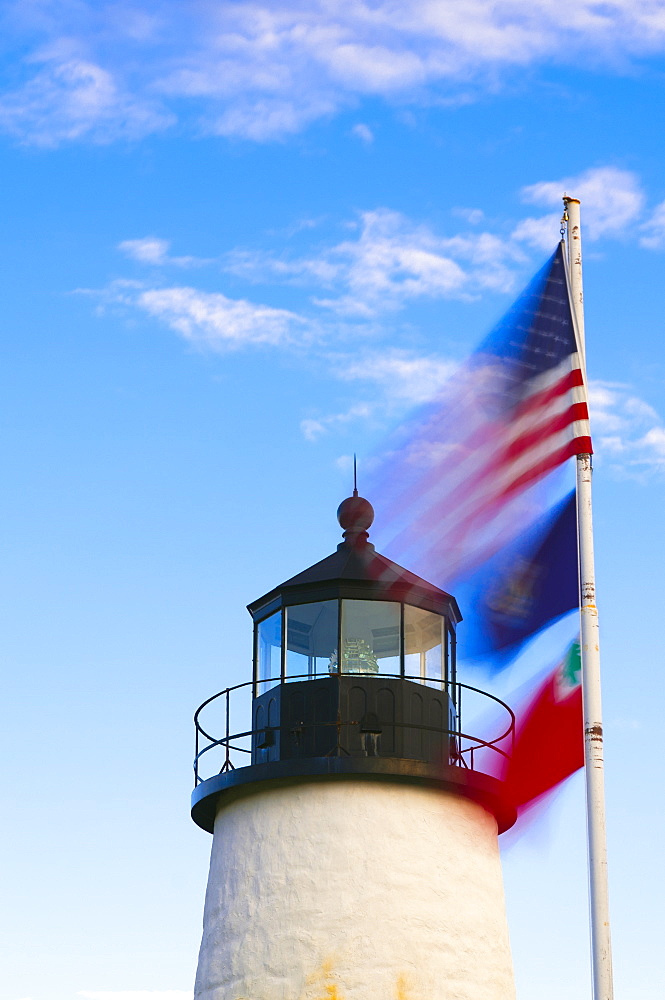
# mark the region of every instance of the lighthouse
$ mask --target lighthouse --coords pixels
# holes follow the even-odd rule
[[[509,752],[514,720],[509,708],[490,695],[464,685],[456,674],[456,629],[462,618],[455,598],[378,553],[367,536],[375,514],[370,503],[355,492],[337,510],[344,537],[335,552],[248,605],[254,627],[253,672],[246,682],[212,696],[196,712],[196,752],[192,818],[213,837],[194,1000],[514,1000],[515,995],[497,836],[512,825],[516,816],[502,795],[496,762]],[[492,738],[466,732],[465,705],[487,701],[485,716],[498,719]]]

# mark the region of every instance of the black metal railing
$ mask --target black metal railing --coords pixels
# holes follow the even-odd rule
[[[497,772],[497,766],[512,753],[516,717],[509,706],[492,694],[458,682],[424,681],[422,677],[374,673],[361,676],[390,680],[406,680],[433,687],[447,694],[455,708],[455,728],[448,728],[392,719],[385,724],[392,729],[410,729],[448,741],[450,764],[490,774]],[[195,786],[207,778],[251,763],[258,735],[266,729],[251,729],[253,681],[249,681],[221,691],[204,701],[195,714],[195,751],[194,768]],[[337,727],[337,742],[327,756],[345,756],[349,752],[342,743],[341,734],[352,728],[360,729],[361,720],[341,717],[339,712],[335,721],[316,721],[299,724],[299,729]],[[473,728],[486,736],[476,735],[464,731],[462,724],[462,700],[464,694],[465,707],[472,700]],[[286,682],[330,677],[326,674],[290,676]],[[248,724],[232,732],[231,715],[236,719],[244,719]],[[260,682],[264,685],[280,684],[279,679]],[[207,730],[217,729],[224,734],[217,737]],[[206,716],[205,729],[201,721],[202,712]],[[201,760],[207,765],[202,775]],[[349,677],[358,675],[332,675]]]

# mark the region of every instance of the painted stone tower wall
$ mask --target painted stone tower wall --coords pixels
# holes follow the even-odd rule
[[[279,788],[249,790],[219,809],[216,818],[195,994],[196,1000],[514,1000],[514,989],[495,818],[479,804],[451,792],[405,784],[354,779],[300,782]]]

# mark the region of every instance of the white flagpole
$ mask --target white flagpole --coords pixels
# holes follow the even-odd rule
[[[592,517],[592,463],[590,453],[576,456],[576,490],[581,601],[580,616],[583,703],[584,707],[584,729],[588,856],[593,992],[593,1000],[613,1000],[613,990],[607,865],[603,745],[598,614],[596,604]],[[568,271],[571,299],[585,384],[586,374],[582,272],[582,251],[579,200],[565,196],[563,200],[567,219],[568,253]]]

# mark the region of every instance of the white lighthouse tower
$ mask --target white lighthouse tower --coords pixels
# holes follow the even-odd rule
[[[514,1000],[514,988],[497,837],[515,818],[486,762],[507,750],[512,733],[512,713],[495,741],[476,739],[463,730],[461,700],[483,695],[457,681],[454,632],[461,617],[455,598],[378,554],[368,539],[373,507],[357,494],[342,503],[337,514],[345,536],[337,551],[248,606],[254,622],[253,678],[208,700],[197,712],[196,786],[192,798],[192,819],[214,835],[194,1000]]]

